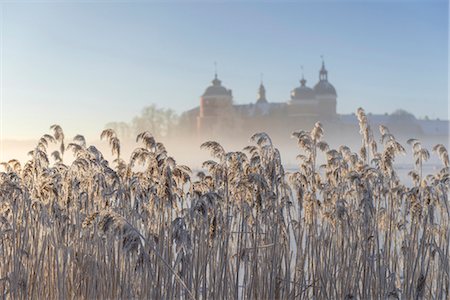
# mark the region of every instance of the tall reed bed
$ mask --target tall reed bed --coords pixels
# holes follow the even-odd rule
[[[205,142],[201,147],[211,152],[212,159],[204,162],[204,170],[194,176],[187,166],[179,165],[148,131],[137,135],[138,146],[127,161],[121,156],[120,142],[113,130],[104,130],[100,136],[110,144],[114,160],[110,164],[96,147],[87,145],[83,136],[79,135],[67,142],[59,125],[51,126],[52,134],[45,134],[30,153],[31,159],[23,165],[15,159],[2,164],[4,170],[0,176],[0,292],[3,298],[55,299],[75,298],[98,299],[357,299],[449,299],[450,216],[448,196],[449,188],[449,157],[444,145],[436,145],[433,150],[442,162],[442,169],[435,174],[425,174],[422,167],[431,154],[415,139],[409,140],[415,167],[410,173],[415,186],[409,187],[400,181],[394,166],[394,158],[407,152],[386,127],[380,126],[381,141],[375,141],[364,110],[357,111],[361,131],[362,147],[356,153],[346,146],[331,150],[325,139],[320,122],[310,131],[293,132],[299,148],[299,167],[295,172],[285,173],[280,154],[266,133],[258,133],[251,137],[252,144],[241,151],[228,152],[216,141]],[[75,160],[69,165],[63,162],[64,152],[71,152]],[[59,150],[48,154],[50,143],[56,143]]]

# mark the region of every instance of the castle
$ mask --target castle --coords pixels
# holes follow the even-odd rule
[[[310,129],[316,121],[321,121],[328,133],[340,135],[350,131],[357,134],[358,123],[355,114],[337,114],[337,93],[335,87],[328,81],[328,72],[323,61],[319,73],[319,79],[313,88],[307,87],[307,82],[303,76],[300,81],[300,86],[294,88],[290,94],[290,99],[284,102],[272,102],[267,99],[265,87],[261,81],[256,101],[248,104],[234,104],[232,91],[223,86],[216,73],[211,85],[207,87],[201,97],[199,106],[182,114],[179,128],[185,132],[194,133],[203,140],[217,136],[227,136],[231,138],[242,136],[247,137],[255,132],[264,131],[272,135],[287,135],[286,131],[292,131],[302,129]],[[368,118],[375,131],[379,125],[385,125],[397,133],[419,138],[428,137],[447,138],[449,133],[449,122],[445,120],[421,120],[401,109],[391,114],[368,114]]]

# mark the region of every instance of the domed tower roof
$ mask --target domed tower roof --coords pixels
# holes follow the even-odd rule
[[[221,81],[218,78],[217,73],[216,73],[214,78],[212,81],[212,85],[211,85],[208,87],[207,88],[202,96],[220,96],[224,95],[227,96],[231,96],[232,92],[221,85]]]
[[[336,90],[332,84],[328,82],[328,73],[325,67],[324,61],[322,59],[322,67],[319,73],[319,81],[314,87],[314,92],[318,95],[328,95],[337,96]]]
[[[307,82],[302,75],[302,79],[300,81],[301,86],[296,88],[295,89],[291,91],[291,99],[294,100],[305,100],[314,99],[315,95],[313,89],[310,89],[312,88],[306,86],[306,82]]]

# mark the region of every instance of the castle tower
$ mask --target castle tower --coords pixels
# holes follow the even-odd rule
[[[336,115],[337,97],[336,89],[334,87],[328,80],[328,71],[326,70],[324,62],[322,58],[322,67],[319,72],[319,81],[314,87],[315,97],[318,101],[319,109],[321,115],[328,117],[333,117]]]
[[[258,91],[256,104],[264,104],[268,103],[267,99],[266,98],[266,91],[264,86],[262,82],[261,83]]]
[[[207,137],[222,131],[222,129],[228,129],[232,124],[233,111],[232,98],[232,91],[223,87],[220,80],[219,80],[216,72],[211,84],[204,92],[200,99],[200,109],[197,121],[197,130],[200,137]]]
[[[257,95],[257,99],[255,105],[255,115],[260,116],[266,115],[269,114],[270,106],[269,102],[266,97],[266,89],[261,79],[261,81]]]
[[[306,85],[307,81],[304,77],[303,72],[303,66],[302,69],[302,77],[300,81],[300,86],[294,88],[291,92],[291,97],[288,102],[289,108],[288,113],[290,117],[297,117],[301,118],[310,117],[315,117],[319,114],[318,109],[318,102],[315,98],[314,90]]]

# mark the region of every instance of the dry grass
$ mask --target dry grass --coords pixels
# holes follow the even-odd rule
[[[127,162],[120,155],[120,142],[113,130],[106,130],[100,135],[108,140],[115,158],[111,166],[94,146],[87,147],[85,140],[81,135],[65,146],[64,133],[59,125],[52,126],[53,135],[44,135],[30,154],[32,158],[22,166],[16,159],[2,164],[4,171],[0,175],[0,291],[3,298],[55,299],[70,298],[213,299],[449,299],[449,291],[449,162],[447,150],[441,144],[433,148],[444,166],[437,174],[423,175],[423,164],[431,155],[416,139],[408,141],[413,151],[415,169],[410,172],[415,185],[407,188],[399,179],[393,165],[395,157],[405,151],[386,127],[381,127],[382,140],[380,145],[374,140],[364,112],[361,108],[357,114],[360,122],[362,146],[357,154],[345,146],[332,150],[323,139],[323,129],[318,122],[310,132],[302,131],[293,133],[300,149],[298,171],[285,174],[279,152],[265,133],[252,136],[253,144],[240,152],[228,152],[217,142],[205,142],[202,147],[210,151],[213,159],[204,163],[205,171],[193,177],[190,169],[175,162],[149,132],[144,132],[136,138],[139,144]],[[72,153],[75,160],[69,166],[63,163],[64,151]],[[48,143],[57,143],[60,150],[48,155]],[[326,164],[318,165],[319,156],[325,158]]]

